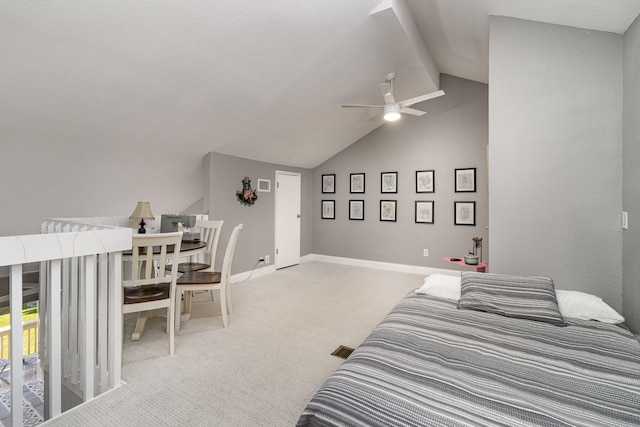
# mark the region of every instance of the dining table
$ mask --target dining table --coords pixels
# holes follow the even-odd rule
[[[207,251],[207,242],[203,240],[198,240],[196,241],[182,241],[180,247],[180,258],[187,257],[192,257]],[[139,340],[144,330],[148,320],[153,317],[153,311],[146,311],[142,312],[139,312],[138,315],[135,328],[132,334],[132,341],[136,341]],[[123,259],[123,275],[126,270],[125,263],[132,261],[132,250],[123,251],[122,261]],[[160,246],[153,248],[153,258],[160,258]],[[175,250],[175,245],[170,245],[166,247],[168,253],[173,253]]]
[[[180,253],[180,257],[192,256],[200,253],[204,253],[207,247],[207,243],[201,239],[197,241],[185,241],[181,242]],[[132,254],[132,250],[128,250],[123,252],[123,260],[127,261],[131,261]],[[167,245],[167,253],[173,253],[175,249],[175,245]],[[160,247],[154,247],[154,255],[160,255]]]

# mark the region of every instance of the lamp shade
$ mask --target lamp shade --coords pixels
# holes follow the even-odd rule
[[[149,202],[141,202],[139,201],[135,209],[129,218],[130,219],[150,219],[154,220],[155,218],[151,211]]]

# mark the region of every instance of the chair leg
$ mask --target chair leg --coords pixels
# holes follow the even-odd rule
[[[132,335],[132,341],[138,341],[143,333],[146,326],[147,321],[150,315],[149,311],[138,312],[138,317],[136,323],[135,329]]]
[[[226,294],[227,294],[225,286],[221,286],[220,289],[220,299],[221,311],[223,322],[223,326],[226,328],[228,325],[228,315],[227,298]]]
[[[227,286],[226,295],[226,301],[227,311],[230,316],[232,313],[231,295],[231,291],[229,283]]]
[[[184,294],[184,312],[186,313],[190,313],[191,311],[192,299],[193,295],[193,291],[185,291]]]
[[[176,292],[176,298],[174,310],[175,314],[175,323],[174,327],[176,333],[180,331],[181,321],[181,314],[182,296],[182,292],[178,289]]]
[[[174,337],[175,328],[174,323],[175,325],[175,310],[171,307],[167,307],[167,331],[169,335],[169,354],[172,355],[174,354],[175,343],[174,341],[175,335]]]

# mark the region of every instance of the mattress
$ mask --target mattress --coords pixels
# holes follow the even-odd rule
[[[629,331],[619,326],[591,321],[566,319],[566,327],[538,321],[506,317],[499,314],[457,308],[457,302],[413,293],[402,300],[338,369],[330,376],[313,397],[299,419],[297,426],[594,426],[640,426],[640,345]]]

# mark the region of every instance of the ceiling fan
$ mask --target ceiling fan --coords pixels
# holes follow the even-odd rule
[[[395,73],[391,73],[386,76],[386,83],[379,84],[381,92],[385,101],[385,105],[376,105],[346,104],[341,106],[344,108],[384,108],[384,119],[388,121],[394,121],[401,118],[401,113],[404,113],[419,116],[426,114],[426,112],[410,108],[411,105],[441,96],[446,94],[441,90],[411,98],[398,102],[395,101],[393,93],[393,84],[395,77]]]

